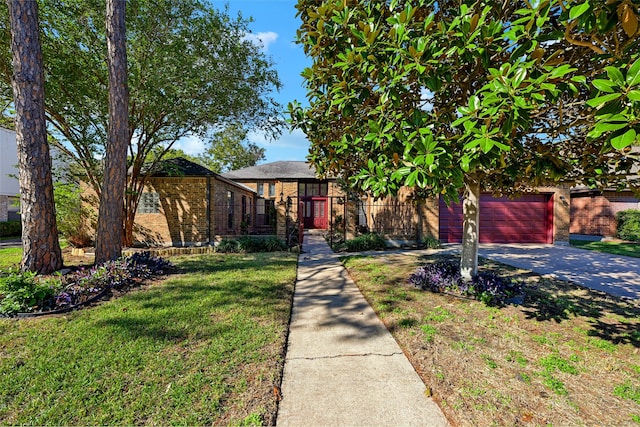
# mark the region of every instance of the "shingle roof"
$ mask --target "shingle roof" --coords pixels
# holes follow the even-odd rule
[[[251,192],[256,193],[256,190],[246,186],[241,183],[235,182],[218,174],[213,172],[207,168],[183,158],[172,158],[174,159],[161,160],[155,167],[159,170],[152,174],[153,177],[180,177],[189,176],[194,177],[205,176],[212,176],[216,179]]]
[[[268,163],[240,169],[222,174],[223,177],[233,180],[262,180],[285,179],[318,179],[314,169],[312,169],[309,163],[302,161],[275,161],[277,162]]]
[[[173,158],[160,161],[156,166],[157,171],[152,174],[153,177],[186,176],[213,176],[216,174],[205,167],[190,161],[183,158]]]

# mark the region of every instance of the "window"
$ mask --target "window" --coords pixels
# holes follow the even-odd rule
[[[275,187],[275,182],[270,182],[269,185],[269,197],[275,197],[275,191],[276,185]]]
[[[258,182],[257,185],[257,189],[258,197],[264,197],[264,183],[262,182]]]
[[[233,229],[234,225],[234,194],[231,190],[227,192],[228,212],[228,223],[227,225],[229,229]]]
[[[243,220],[245,220],[247,213],[247,198],[244,194],[241,198],[241,202],[242,216]]]
[[[299,183],[298,188],[298,193],[300,197],[321,196],[326,196],[328,191],[328,182],[320,183],[317,182],[313,183]]]
[[[160,213],[160,205],[159,194],[150,192],[143,192],[141,196],[138,206],[137,212],[143,214],[147,214]]]

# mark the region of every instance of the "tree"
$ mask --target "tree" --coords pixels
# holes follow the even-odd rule
[[[633,164],[625,153],[607,143],[607,138],[586,138],[594,122],[594,111],[584,104],[595,92],[591,85],[608,65],[629,69],[638,52],[637,32],[623,30],[624,19],[615,17],[616,6],[632,3],[625,0],[613,2],[614,14],[607,12],[613,24],[594,37],[623,47],[618,56],[597,54],[584,40],[595,27],[581,22],[587,10],[610,7],[599,1],[597,7],[588,2],[499,2],[403,0],[372,2],[299,0],[297,6],[302,23],[298,38],[313,61],[312,67],[304,71],[310,106],[303,109],[298,102],[289,106],[293,125],[302,129],[312,142],[310,160],[321,173],[343,174],[355,190],[379,197],[396,193],[401,186],[415,187],[420,197],[442,196],[449,202],[457,200],[462,192],[464,217],[461,273],[468,281],[477,271],[479,197],[482,190],[511,196],[565,178],[602,184],[614,182],[629,172]],[[626,6],[624,10],[636,17],[639,12]],[[629,110],[638,112],[638,104],[632,103]],[[599,179],[589,172],[602,171]]]
[[[107,59],[109,88],[109,107],[108,138],[106,148],[105,169],[100,200],[97,229],[95,262],[99,264],[119,258],[122,250],[124,217],[124,192],[126,184],[127,158],[127,149],[130,138],[128,120],[127,57],[126,53],[125,2],[121,0],[106,0],[106,7]]]
[[[35,2],[27,0],[7,0],[11,31],[11,50],[13,58],[13,89],[16,114],[16,133],[18,148],[18,160],[21,206],[23,256],[21,262],[21,270],[26,271],[33,271],[46,274],[58,270],[63,264],[57,233],[51,166],[51,161],[48,148],[44,107],[44,84],[43,63],[39,35],[38,8]]]
[[[199,156],[200,162],[205,166],[214,172],[219,173],[225,172],[255,165],[259,162],[265,159],[265,149],[257,146],[256,144],[246,141],[248,131],[239,124],[231,124],[223,129],[213,133],[208,143],[209,145],[203,154]]]
[[[239,16],[235,20],[224,11],[216,11],[210,3],[198,0],[171,1],[131,0],[127,2],[127,34],[129,109],[128,175],[125,197],[124,245],[132,245],[134,216],[146,181],[145,171],[154,169],[145,163],[150,152],[161,151],[154,161],[162,160],[162,152],[171,148],[177,140],[194,135],[204,137],[214,129],[222,128],[229,123],[242,123],[247,129],[259,128],[276,135],[282,124],[277,103],[269,96],[271,91],[279,88],[280,82],[269,58],[245,37],[248,21]],[[83,168],[84,180],[100,195],[103,170],[101,162],[107,137],[107,74],[103,19],[104,3],[100,0],[52,0],[41,3],[43,42],[47,71],[47,118],[62,150]],[[0,74],[6,85],[6,60],[0,51]],[[0,30],[0,44],[4,43],[5,32]]]

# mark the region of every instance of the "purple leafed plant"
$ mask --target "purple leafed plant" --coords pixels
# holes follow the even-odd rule
[[[489,305],[504,305],[508,299],[523,294],[523,282],[505,278],[493,272],[481,272],[473,277],[471,282],[463,281],[459,271],[459,265],[449,262],[438,262],[420,267],[408,278],[409,283],[421,289],[439,293],[444,292],[461,295],[480,300]]]

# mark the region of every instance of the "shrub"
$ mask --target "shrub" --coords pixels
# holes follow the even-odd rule
[[[91,237],[87,232],[86,218],[90,215],[88,209],[82,205],[81,192],[77,185],[65,183],[56,183],[54,187],[54,195],[56,207],[56,219],[58,230],[67,240],[72,245],[78,247],[85,247],[90,245],[92,241]]]
[[[237,240],[240,251],[249,253],[256,252],[269,252],[285,250],[288,248],[285,243],[276,237],[260,238],[251,237],[247,236],[243,236]]]
[[[216,247],[216,252],[225,253],[236,253],[240,252],[240,246],[238,241],[236,240],[228,239],[224,239],[220,241],[220,242]]]
[[[7,221],[5,222],[0,222],[0,237],[6,237],[21,236],[21,221]]]
[[[11,316],[18,312],[30,312],[44,305],[47,301],[51,299],[60,288],[60,283],[57,279],[39,280],[34,273],[30,272],[23,273],[17,272],[11,272],[6,276],[0,278],[0,314]]]
[[[78,270],[61,278],[39,279],[32,273],[10,273],[7,277],[0,277],[0,314],[11,316],[18,312],[48,311],[61,309],[83,303],[106,290],[115,289],[121,290],[131,285],[136,278],[147,279],[164,274],[172,265],[166,260],[156,257],[151,257],[149,252],[135,253],[130,257],[108,262],[91,268]]]
[[[628,210],[620,211],[616,214],[617,226],[617,234],[620,239],[631,241],[640,241],[640,210],[634,209],[630,209]]]
[[[464,282],[461,277],[458,265],[450,262],[438,262],[418,268],[409,278],[409,283],[421,289],[439,293],[446,292],[472,297],[481,301],[488,305],[503,305],[510,298],[522,294],[524,283],[504,278],[493,272],[481,272],[474,276],[471,282]]]
[[[441,243],[439,240],[432,237],[427,237],[423,242],[423,246],[428,249],[437,249],[441,248]]]
[[[356,238],[345,241],[346,250],[349,252],[365,251],[370,250],[382,250],[386,248],[386,244],[384,240],[381,236],[376,233],[368,233],[356,237]]]

